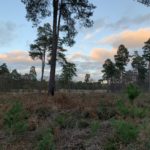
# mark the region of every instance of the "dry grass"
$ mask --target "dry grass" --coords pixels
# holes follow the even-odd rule
[[[93,92],[85,93],[60,93],[56,93],[55,97],[48,96],[45,94],[4,94],[6,93],[0,95],[0,146],[2,142],[3,144],[2,150],[21,150],[19,149],[28,150],[33,149],[37,143],[37,137],[47,128],[52,128],[56,143],[56,148],[59,150],[73,150],[77,149],[96,150],[103,149],[103,144],[107,143],[107,139],[113,136],[113,131],[111,127],[109,119],[112,117],[115,119],[121,119],[138,124],[142,126],[145,124],[145,128],[140,130],[139,139],[141,139],[140,145],[136,143],[136,146],[144,146],[144,142],[146,142],[148,137],[150,137],[148,132],[150,123],[147,116],[141,119],[139,118],[134,118],[126,116],[125,118],[116,113],[116,101],[121,98],[126,101],[128,101],[126,97],[121,95],[100,93],[91,93]],[[3,127],[3,116],[9,109],[15,100],[22,101],[24,108],[28,111],[30,115],[28,120],[29,128],[27,133],[16,140],[12,140],[8,139]],[[88,127],[81,129],[77,127],[80,121],[85,121],[89,123],[94,120],[98,120],[101,124],[101,128],[95,136],[91,138],[90,128]],[[150,108],[150,94],[142,94],[136,101],[135,105],[142,108]],[[70,126],[64,127],[55,124],[55,119],[59,116],[57,115],[63,115],[67,116],[66,120],[69,124],[73,122]],[[107,110],[103,110],[104,115],[111,115],[107,118],[100,119],[99,117],[98,111],[102,105]],[[124,146],[123,149],[127,150]]]

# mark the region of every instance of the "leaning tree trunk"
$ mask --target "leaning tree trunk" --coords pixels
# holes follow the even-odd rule
[[[58,40],[57,29],[57,24],[58,8],[58,2],[60,1],[56,0],[53,0],[53,11],[54,9],[53,16],[53,36],[52,51],[51,62],[50,66],[51,64],[50,76],[49,83],[48,94],[52,94],[50,95],[54,96],[55,86],[55,75],[56,63],[57,47],[57,40],[58,42],[57,38]]]

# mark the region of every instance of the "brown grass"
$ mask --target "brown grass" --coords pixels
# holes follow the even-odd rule
[[[108,110],[112,109],[113,112],[115,109],[116,101],[120,98],[128,102],[127,98],[116,94],[95,93],[89,92],[91,93],[86,93],[58,93],[53,97],[49,96],[46,94],[4,94],[6,93],[0,95],[0,133],[4,133],[3,126],[3,117],[5,113],[12,106],[13,102],[17,100],[22,102],[25,108],[30,114],[28,121],[29,126],[29,130],[27,134],[18,141],[12,143],[6,140],[7,139],[2,139],[0,134],[0,145],[4,142],[7,144],[3,144],[4,146],[4,150],[9,150],[32,149],[33,143],[36,144],[36,136],[43,130],[50,127],[53,128],[55,138],[57,147],[58,150],[64,149],[66,150],[70,150],[79,148],[79,146],[92,147],[87,150],[97,150],[106,142],[108,137],[110,137],[113,132],[111,128],[108,120],[100,120],[102,125],[102,129],[98,133],[98,135],[94,137],[90,137],[90,128],[82,129],[82,130],[77,128],[73,129],[62,129],[54,123],[55,118],[60,114],[64,113],[69,115],[77,122],[84,119],[90,122],[93,120],[97,120],[99,119],[97,111],[101,105],[105,106]],[[150,108],[150,94],[144,94],[136,99],[136,105],[140,107]],[[141,145],[147,140],[149,127],[147,126],[148,129],[142,130],[138,137],[143,141]],[[125,120],[128,121],[139,124],[140,123],[142,124],[143,120],[138,118],[125,117]],[[39,116],[39,110],[44,110],[46,114],[43,118]],[[123,117],[115,113],[115,119],[123,119]],[[89,114],[87,119],[85,114]],[[149,124],[148,120],[146,124]],[[95,147],[92,146],[95,145]]]

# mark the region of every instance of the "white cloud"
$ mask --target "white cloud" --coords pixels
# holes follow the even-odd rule
[[[94,35],[91,33],[87,33],[89,34],[86,34],[84,38],[85,40],[89,40],[93,38]]]

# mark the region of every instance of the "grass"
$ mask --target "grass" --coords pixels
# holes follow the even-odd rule
[[[58,115],[55,119],[55,121],[58,126],[60,126],[60,128],[65,128],[66,126],[66,118],[65,114],[62,114]]]
[[[28,114],[24,109],[21,103],[19,102],[15,102],[11,108],[5,113],[4,118],[4,125],[5,127],[11,135],[14,134],[18,134],[23,133],[27,130],[28,126],[27,122]]]
[[[52,130],[51,129],[47,129],[47,131],[42,135],[40,140],[39,141],[39,142],[37,149],[40,150],[55,150],[54,135],[52,134]]]
[[[114,140],[116,139],[110,138],[112,139],[107,139],[109,140],[105,143],[104,148],[104,150],[117,150],[118,148],[117,149],[118,145],[118,143]]]
[[[125,144],[130,144],[128,143],[132,142],[137,139],[139,131],[138,127],[132,123],[122,120],[116,120],[112,122],[112,126],[114,127],[116,135],[117,140],[118,140]]]
[[[40,95],[36,94],[19,94],[15,95],[9,94],[0,94],[0,150],[34,149],[44,150],[47,149],[54,149],[59,150],[66,149],[92,149],[96,150],[100,149],[109,150],[119,150],[121,149],[128,150],[127,148],[135,147],[136,150],[142,149],[149,150],[150,145],[149,141],[150,137],[150,95],[141,93],[141,95],[134,100],[134,104],[129,103],[128,99],[125,95],[98,93],[85,93],[58,93],[53,97],[49,97],[44,94]],[[9,136],[7,128],[13,133],[12,136],[15,140],[9,141]],[[19,104],[15,102],[19,100]],[[16,140],[16,135],[18,135]],[[21,130],[25,127],[25,129]]]
[[[95,120],[91,122],[90,126],[91,130],[91,134],[94,135],[97,133],[101,126],[100,127],[100,122],[96,120]]]

